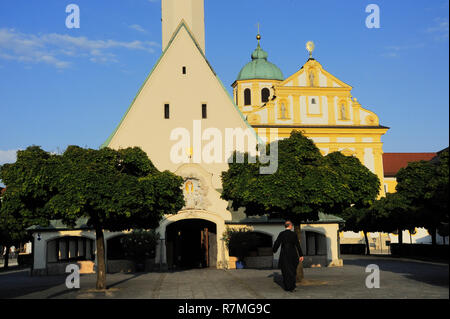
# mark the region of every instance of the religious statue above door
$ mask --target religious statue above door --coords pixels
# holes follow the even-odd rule
[[[185,201],[185,207],[182,209],[205,209],[204,205],[203,194],[204,193],[199,179],[193,178],[186,178],[183,186],[183,190]]]

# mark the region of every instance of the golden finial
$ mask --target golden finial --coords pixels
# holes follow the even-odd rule
[[[309,53],[309,57],[312,58],[312,53],[314,50],[315,46],[313,41],[308,41],[306,44],[306,48]]]
[[[258,41],[258,45],[260,40],[261,40],[260,29],[260,24],[258,21],[257,26],[258,30],[258,34],[257,34],[256,38]]]

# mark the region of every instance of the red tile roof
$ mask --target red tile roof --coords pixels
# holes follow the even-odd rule
[[[6,188],[4,188],[0,187],[0,196],[3,196],[6,190]]]
[[[409,162],[414,162],[423,160],[428,161],[435,157],[438,153],[383,153],[383,161],[384,177],[391,177],[395,176],[398,171],[402,168],[407,166]]]

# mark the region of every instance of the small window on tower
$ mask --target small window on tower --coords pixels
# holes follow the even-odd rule
[[[312,104],[316,104],[316,102],[315,98],[312,98],[311,103]]]
[[[182,69],[182,74],[185,75],[187,73],[186,66],[183,66]]]
[[[207,104],[202,104],[202,118],[205,119],[207,118]]]
[[[245,106],[250,105],[251,105],[251,90],[248,88],[244,90],[244,104]]]
[[[261,97],[262,103],[265,103],[269,101],[270,94],[270,90],[267,88],[263,88],[261,92]]]
[[[170,117],[170,106],[169,104],[165,104],[164,107],[164,117],[165,119],[169,119]]]

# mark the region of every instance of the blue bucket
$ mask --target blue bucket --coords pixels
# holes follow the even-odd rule
[[[241,261],[236,261],[236,269],[244,269],[244,263]]]

